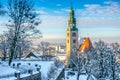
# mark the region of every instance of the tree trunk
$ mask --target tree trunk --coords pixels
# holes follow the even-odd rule
[[[16,36],[13,42],[13,45],[11,47],[11,53],[9,59],[9,67],[11,65],[13,57],[14,57],[15,48],[17,39],[17,38]]]
[[[113,80],[115,80],[115,63],[114,54],[112,57],[112,76]]]
[[[87,80],[91,79],[90,78],[90,74],[88,72],[88,75]]]
[[[77,80],[79,80],[80,72],[78,69]]]
[[[6,47],[4,47],[4,49],[3,60],[4,62],[6,59],[6,53],[7,55]]]
[[[14,48],[13,50],[12,48],[11,53],[9,60],[9,65],[10,67],[14,54]]]
[[[20,61],[22,56],[22,51],[20,46],[19,58]]]
[[[79,80],[79,74],[77,74],[77,80]]]
[[[7,60],[6,59],[6,52],[3,57],[3,61]]]

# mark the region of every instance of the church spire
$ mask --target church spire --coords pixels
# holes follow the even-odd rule
[[[73,3],[71,2],[70,7],[71,11],[73,8]]]
[[[70,6],[70,10],[69,14],[68,25],[66,33],[66,62],[67,66],[72,66],[73,64],[71,60],[71,59],[76,58],[73,56],[77,55],[73,52],[73,49],[78,49],[78,28],[76,26],[76,19],[74,15],[74,10],[71,2]]]
[[[70,10],[69,14],[70,14],[68,22],[68,27],[72,29],[76,27],[76,18],[74,17],[74,13],[72,1],[70,5]]]

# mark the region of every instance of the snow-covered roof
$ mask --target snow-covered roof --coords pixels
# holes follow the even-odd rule
[[[81,37],[79,41],[79,45],[81,45],[83,43],[84,39],[84,37]]]
[[[24,57],[26,58],[37,59],[39,58],[33,53],[31,52]]]

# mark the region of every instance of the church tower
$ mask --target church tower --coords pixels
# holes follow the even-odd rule
[[[76,18],[74,16],[74,11],[72,7],[72,4],[70,10],[69,14],[70,16],[69,15],[68,26],[66,32],[66,60],[67,66],[72,66],[71,58],[72,59],[73,59],[75,55],[74,51],[73,53],[74,49],[78,49],[78,28],[76,26]]]

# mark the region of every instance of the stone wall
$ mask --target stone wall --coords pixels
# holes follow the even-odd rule
[[[34,74],[29,76],[23,77],[19,79],[15,79],[18,80],[41,80],[41,73],[36,73],[38,74]]]
[[[20,72],[15,72],[15,75],[16,79],[14,80],[41,80],[41,72],[39,71],[35,73],[34,74],[32,70],[30,70],[29,69],[28,74],[24,74],[20,75]]]

